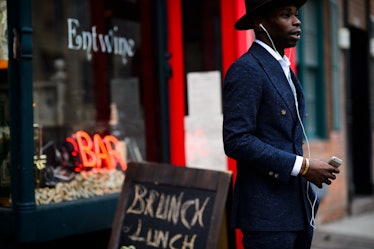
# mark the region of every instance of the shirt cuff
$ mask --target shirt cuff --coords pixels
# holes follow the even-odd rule
[[[292,176],[297,176],[300,172],[302,165],[303,160],[304,158],[300,156],[296,156],[296,160],[295,161],[294,166],[291,173]]]

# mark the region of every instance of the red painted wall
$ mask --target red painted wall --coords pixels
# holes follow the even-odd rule
[[[170,149],[171,159],[170,157],[171,164],[178,165],[185,165],[185,135],[184,130],[185,102],[185,79],[184,64],[182,22],[182,0],[167,0],[167,10],[168,36],[168,48],[169,52],[172,56],[169,62],[173,72],[172,76],[169,80],[169,94],[170,128]]]

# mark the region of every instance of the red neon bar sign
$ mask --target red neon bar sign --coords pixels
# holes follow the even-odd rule
[[[76,166],[75,170],[78,172],[86,168],[102,168],[115,169],[118,164],[120,168],[125,171],[127,169],[127,165],[124,159],[120,150],[119,142],[117,138],[111,135],[107,135],[103,138],[98,134],[94,134],[92,138],[87,132],[83,131],[78,131],[71,137],[66,138],[66,141],[72,144],[74,149],[72,156],[80,156],[80,162]]]

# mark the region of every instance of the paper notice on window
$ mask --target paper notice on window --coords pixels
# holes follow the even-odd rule
[[[208,72],[189,73],[187,76],[187,94],[188,114],[185,118],[185,131],[186,163],[188,167],[192,167],[223,171],[227,170],[227,166],[226,157],[223,149],[222,134],[221,75],[220,71],[212,71]]]
[[[221,73],[218,71],[210,71],[208,72],[195,72],[187,74],[187,84],[188,116],[215,115],[221,115],[222,111],[221,102]]]

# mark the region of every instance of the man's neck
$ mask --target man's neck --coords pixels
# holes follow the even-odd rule
[[[279,58],[279,60],[283,58],[284,56],[284,51],[280,51],[283,53],[280,53],[276,50],[273,48],[271,44],[268,44],[262,40],[258,39],[256,39],[255,42],[256,42],[262,46],[277,59]]]
[[[270,47],[275,51],[279,53],[283,58],[284,55],[284,49],[279,49],[275,46],[276,45],[272,43],[266,35],[265,37],[260,35],[255,37],[257,38],[255,39],[259,40],[264,43]]]

